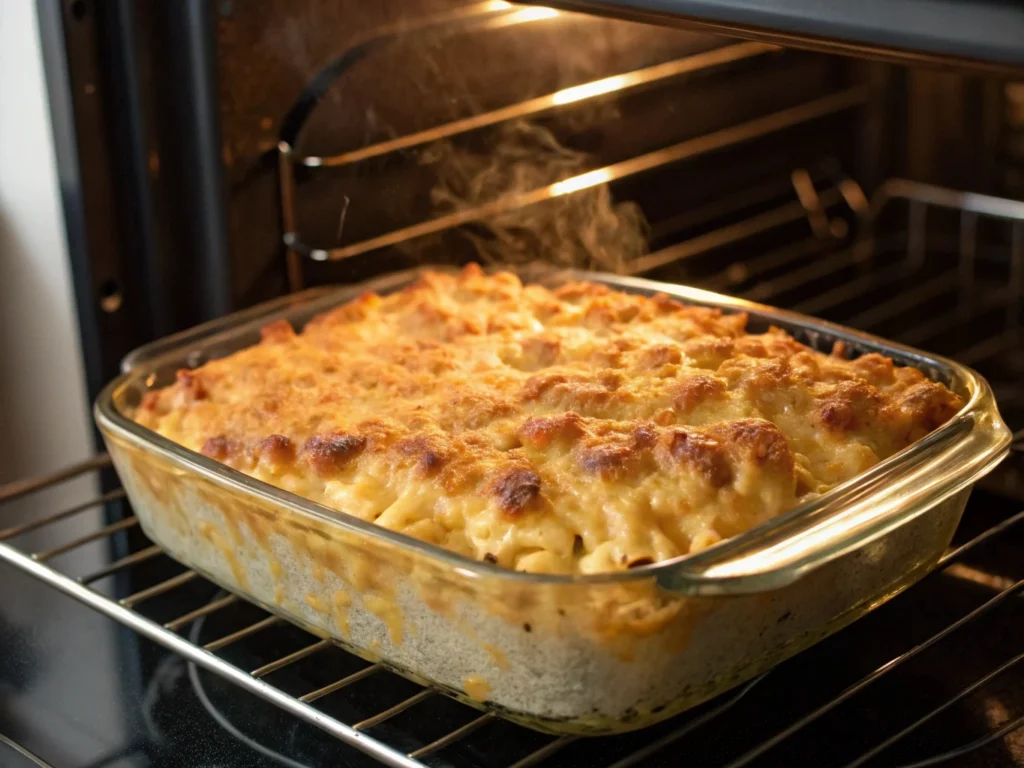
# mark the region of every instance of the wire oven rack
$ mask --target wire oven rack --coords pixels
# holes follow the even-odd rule
[[[130,515],[45,551],[24,551],[14,544],[22,534],[56,527],[87,510],[124,501],[123,490],[114,490],[85,503],[0,531],[0,558],[180,655],[193,665],[214,673],[390,766],[432,765],[519,768],[542,765],[579,765],[621,768],[638,765],[675,764],[672,750],[685,740],[692,751],[692,742],[723,723],[776,672],[769,672],[700,707],[653,728],[623,736],[592,738],[546,736],[505,722],[405,680],[378,665],[353,657],[331,642],[301,632],[292,649],[269,657],[247,657],[246,643],[278,628],[298,629],[231,594],[195,590],[195,607],[173,616],[159,616],[159,597],[204,583],[199,575],[172,562],[159,548],[142,540],[128,553],[123,543],[138,521]],[[1012,534],[1024,518],[1024,510],[997,523],[946,554],[935,570],[972,580],[988,580],[989,592],[969,610],[837,692],[723,763],[733,768],[753,764],[796,735],[812,729],[825,716],[918,657],[960,635],[979,632],[985,618],[999,611],[1018,610],[1024,582],[982,573],[964,563],[981,548]],[[860,752],[843,757],[843,766],[861,766],[911,737],[955,705],[1017,668],[1024,657],[1019,651],[940,701],[934,701],[917,717],[881,732]],[[981,737],[929,753],[912,765],[930,765],[980,750],[1024,726],[1024,712],[1008,715]],[[0,504],[29,496],[63,481],[108,466],[107,456],[101,456],[51,476],[0,487]],[[112,562],[93,573],[68,574],[51,565],[59,556],[88,545],[108,547]],[[117,594],[116,577],[160,557],[178,570],[173,575],[127,594]],[[394,725],[406,714],[443,726],[438,733],[416,733]],[[290,679],[281,675],[315,657],[320,677]],[[488,730],[502,731],[502,755],[490,754],[473,739],[486,739]],[[233,611],[240,614],[202,638],[203,625],[225,618]],[[347,720],[337,716],[339,698],[347,704],[340,710],[359,713]],[[371,687],[359,685],[372,677]]]
[[[436,141],[460,136],[513,121],[539,118],[557,110],[619,98],[647,88],[665,86],[692,77],[738,67],[757,67],[766,57],[785,53],[779,46],[753,42],[738,42],[626,72],[581,83],[522,101],[354,149],[327,155],[308,155],[298,150],[302,131],[324,95],[360,61],[405,34],[459,35],[469,32],[486,32],[516,25],[550,22],[566,17],[564,12],[539,7],[521,7],[503,2],[474,2],[449,13],[412,20],[400,29],[385,28],[338,55],[313,78],[282,121],[278,145],[278,185],[282,229],[289,284],[292,292],[304,287],[303,261],[339,261],[378,251],[587,190],[645,174],[667,166],[848,113],[869,103],[873,91],[864,83],[842,87],[795,104],[606,165],[602,165],[535,189],[521,190],[353,242],[331,246],[313,243],[299,230],[298,175],[352,169],[363,161],[423,148]]]

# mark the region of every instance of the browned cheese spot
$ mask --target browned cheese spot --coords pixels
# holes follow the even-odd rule
[[[416,471],[418,475],[426,477],[435,474],[448,461],[445,448],[429,437],[420,435],[398,442],[396,446],[397,450],[404,456],[415,460]]]
[[[694,373],[686,376],[679,384],[676,390],[673,404],[678,411],[689,412],[706,401],[722,398],[726,391],[725,383],[721,379],[707,373]]]
[[[359,436],[343,434],[329,434],[310,437],[305,443],[303,450],[308,460],[319,476],[329,476],[338,472],[342,469],[366,447],[366,439]]]
[[[524,468],[517,468],[504,473],[491,484],[490,492],[497,498],[502,511],[514,516],[521,514],[540,496],[541,478],[535,471]]]
[[[640,367],[643,369],[656,369],[666,365],[676,365],[682,362],[682,355],[680,351],[677,347],[669,345],[653,345],[644,350],[641,354],[640,361]]]
[[[929,432],[951,419],[959,410],[961,403],[957,396],[941,385],[929,380],[922,380],[920,383],[913,385],[906,390],[901,399],[901,406],[910,411],[912,418],[919,421],[924,432]]]
[[[881,399],[879,393],[874,388],[862,381],[844,381],[837,384],[835,391],[818,407],[818,416],[821,423],[827,428],[833,431],[850,431],[859,429],[876,416]]]
[[[273,434],[261,440],[256,447],[256,458],[270,463],[276,466],[282,466],[292,463],[296,456],[296,449],[292,440],[283,435]]]
[[[178,384],[191,400],[196,401],[203,400],[209,397],[208,389],[200,376],[194,372],[186,369],[181,369],[177,371],[176,377]]]
[[[677,430],[672,433],[669,448],[672,456],[682,463],[689,465],[705,478],[712,487],[721,488],[731,482],[733,475],[725,450],[719,441],[700,433],[683,430]]]
[[[606,434],[578,445],[575,452],[578,463],[586,472],[599,475],[605,480],[621,479],[633,475],[642,469],[645,461],[650,455],[650,450],[657,441],[657,434],[653,424],[641,423],[630,433],[616,433]]]
[[[224,435],[216,435],[205,440],[201,448],[202,454],[219,461],[223,462],[237,455],[241,448],[240,442]]]
[[[557,441],[572,443],[584,435],[585,431],[582,418],[576,413],[571,412],[559,415],[532,418],[525,421],[517,431],[517,435],[524,444],[538,450],[544,450]]]
[[[794,469],[794,458],[786,437],[774,423],[760,419],[743,419],[732,422],[728,422],[715,426],[715,434],[748,451],[759,466],[770,466],[783,473],[790,474]]]

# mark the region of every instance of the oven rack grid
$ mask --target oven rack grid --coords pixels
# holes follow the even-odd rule
[[[767,55],[783,55],[780,48],[762,43],[741,42],[690,55],[645,68],[587,82],[514,104],[357,149],[328,156],[304,155],[296,147],[300,130],[312,111],[304,112],[299,120],[285,117],[278,147],[278,187],[288,279],[292,292],[304,287],[303,260],[323,262],[348,259],[454,229],[632,177],[797,128],[803,125],[850,113],[868,104],[872,93],[868,85],[854,85],[626,159],[598,167],[535,189],[505,194],[487,202],[429,218],[358,241],[331,247],[309,243],[299,230],[297,169],[310,173],[335,170],[388,154],[426,146],[433,142],[592,101],[606,100],[640,89],[729,68],[753,66]],[[648,255],[629,268],[635,273],[672,259],[676,249],[670,248]],[[326,69],[330,79],[313,78],[313,86],[325,87],[345,71]],[[337,61],[350,61],[343,54]]]
[[[46,551],[23,551],[12,542],[25,533],[55,526],[70,518],[124,500],[124,491],[116,488],[85,503],[16,526],[0,529],[0,559],[184,657],[188,662],[220,676],[390,766],[445,765],[444,750],[500,719],[462,704],[465,722],[412,749],[399,748],[370,733],[377,726],[442,694],[426,687],[356,722],[343,722],[313,705],[369,677],[395,675],[379,665],[361,660],[360,669],[297,696],[267,682],[267,676],[317,654],[333,653],[356,659],[331,641],[308,635],[309,642],[292,652],[262,661],[257,667],[241,669],[217,653],[286,621],[257,607],[262,617],[200,645],[189,641],[197,636],[198,624],[236,604],[246,604],[244,598],[228,592],[171,619],[155,620],[144,611],[148,602],[203,578],[188,568],[146,588],[116,598],[96,586],[150,559],[168,556],[152,543],[123,555],[126,532],[139,524],[132,514]],[[606,768],[626,768],[639,765],[726,714],[771,671],[661,726],[640,747],[623,754],[615,748],[631,735],[603,737],[544,736],[515,725],[533,745],[504,764],[508,768],[555,765],[571,757],[574,743],[600,739],[607,743],[612,760]],[[1024,581],[1002,581],[994,595],[939,631],[895,657],[727,764],[728,768],[739,768],[755,761],[906,662],[974,624],[1024,591]],[[1024,661],[1022,652],[997,666],[914,721],[878,740],[874,747],[843,764],[851,768],[865,764],[967,696]],[[46,477],[0,486],[0,516],[3,503],[26,497],[66,480],[110,466],[109,457],[102,455]],[[89,574],[71,575],[49,565],[52,559],[88,544],[106,546],[112,561],[106,566]],[[959,561],[975,548],[1011,530],[1024,520],[1022,510],[944,555],[935,571],[960,568]],[[992,728],[986,736],[913,765],[937,764],[985,746],[1024,726],[1023,712]]]
[[[590,102],[596,103],[705,74],[758,65],[765,57],[786,55],[782,47],[759,42],[737,42],[575,85],[368,145],[328,155],[308,155],[299,149],[302,131],[324,96],[358,62],[405,35],[440,37],[489,32],[520,25],[557,22],[575,15],[551,8],[518,6],[501,0],[489,0],[463,5],[450,11],[412,19],[398,27],[386,27],[370,33],[325,65],[308,83],[281,121],[277,147],[278,189],[288,280],[292,292],[304,287],[303,260],[338,261],[390,247],[638,175],[832,117],[847,115],[868,104],[873,93],[867,84],[856,84],[768,113],[606,165],[533,189],[503,195],[487,202],[437,216],[354,242],[327,247],[311,243],[299,232],[298,172],[319,173],[354,167],[367,160],[424,147],[432,143],[517,120],[535,118]],[[655,260],[666,254],[651,254]]]

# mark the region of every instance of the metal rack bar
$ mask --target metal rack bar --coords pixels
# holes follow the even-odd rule
[[[578,740],[578,737],[566,735],[559,737],[514,763],[508,768],[530,768],[535,765],[552,756],[571,744]]]
[[[393,717],[423,701],[437,695],[436,691],[426,688],[420,692],[372,717],[363,720],[356,723],[351,726],[356,730],[364,730],[379,724]]]
[[[19,552],[8,545],[0,544],[0,559],[16,567],[50,586],[179,654],[196,665],[222,676],[244,690],[254,694],[364,752],[386,764],[400,768],[422,768],[422,764],[398,752],[377,740],[325,715],[309,705],[252,676],[172,632],[136,613],[121,602],[115,602]]]
[[[0,503],[4,503],[47,487],[52,486],[94,470],[106,467],[112,462],[106,453],[98,455],[79,463],[45,476],[9,483],[0,487]]]
[[[871,327],[892,319],[912,308],[956,289],[959,284],[957,277],[951,273],[942,273],[916,286],[911,295],[900,294],[877,304],[866,310],[844,319],[844,323],[857,327]]]
[[[117,489],[92,500],[83,503],[41,519],[6,529],[0,529],[0,541],[24,534],[68,518],[87,510],[118,500],[125,499],[125,492],[121,489]]]
[[[298,697],[298,700],[304,703],[310,703],[333,693],[370,676],[378,672],[383,668],[378,665],[373,664],[328,685]]]
[[[261,631],[284,620],[275,615],[271,615],[244,628],[203,645],[204,649],[209,651],[218,650]]]
[[[614,763],[608,768],[629,768],[652,756],[665,747],[677,741],[696,729],[727,711],[745,697],[768,673],[765,673],[742,685],[737,692],[724,702],[672,731],[649,745]]]
[[[281,141],[278,145],[278,161],[282,224],[285,233],[286,253],[286,271],[290,292],[296,292],[304,288],[304,275],[302,267],[302,256],[288,242],[288,234],[296,231],[297,225],[295,209],[295,194],[296,182],[292,148],[287,142]]]
[[[138,524],[137,517],[132,516],[115,523],[105,526],[99,530],[81,537],[65,544],[42,552],[35,553],[31,556],[40,563],[57,556],[66,553],[86,544],[105,538],[114,533],[125,530]]]
[[[232,593],[222,598],[213,601],[201,607],[187,613],[173,620],[162,624],[165,628],[175,631],[187,625],[198,618],[209,615],[223,608],[235,603],[239,602],[240,598]]]
[[[798,196],[799,200],[807,215],[813,232],[817,237],[824,238],[829,237],[830,225],[823,201],[822,201],[810,176],[805,169],[799,168],[792,172],[791,177],[792,184]]]
[[[908,218],[908,260],[915,269],[923,266],[925,258],[926,236],[926,224],[927,208],[921,201],[912,200],[909,207]]]
[[[189,570],[155,585],[128,596],[119,600],[118,604],[126,608],[130,608],[140,603],[153,597],[161,595],[195,579],[199,576],[195,571]]]
[[[958,314],[965,319],[970,316],[970,310],[974,295],[976,252],[977,213],[966,211],[961,214],[958,277],[960,288],[960,302],[958,310]]]
[[[375,144],[330,156],[303,156],[292,160],[308,167],[338,167],[516,119],[537,115],[565,105],[626,92],[648,85],[680,76],[756,57],[779,49],[775,46],[759,43],[746,42],[713,49],[660,64],[584,83],[511,105]]]
[[[955,561],[992,538],[1001,534],[1024,520],[1024,509],[1011,517],[990,528],[957,548],[948,552],[938,561],[935,570],[940,570],[947,565]]]
[[[959,361],[967,365],[974,366],[985,360],[1000,354],[1014,343],[1015,335],[1011,330],[984,340],[970,346],[966,349],[958,352],[956,356]]]
[[[883,665],[857,682],[843,690],[840,694],[775,735],[728,764],[727,768],[738,768],[747,765],[792,735],[837,707],[883,676],[936,644],[975,619],[988,613],[1024,587],[1024,580],[1020,580],[966,615],[908,651]]]
[[[637,274],[692,257],[748,238],[786,224],[793,223],[808,218],[808,212],[802,203],[795,201],[694,238],[635,259],[628,264],[628,274]],[[843,198],[836,187],[825,191],[819,198],[824,205],[833,205]]]
[[[856,278],[805,301],[796,303],[792,308],[806,314],[818,314],[843,302],[851,300],[877,285],[896,281],[915,271],[913,265],[901,263],[893,267]],[[813,277],[822,277],[835,270],[824,269],[830,265],[823,262],[823,271],[814,274]],[[848,257],[855,253],[855,248],[843,253]],[[803,283],[795,282],[789,289],[798,287]],[[836,260],[833,255],[828,261]]]
[[[163,553],[157,545],[152,545],[139,551],[121,558],[101,569],[85,576],[78,577],[76,581],[81,584],[86,585],[90,584],[123,569],[145,561]]]
[[[503,196],[491,202],[439,217],[345,246],[328,250],[312,248],[303,244],[295,232],[286,233],[285,244],[289,247],[304,251],[315,260],[340,260],[438,232],[611,182],[767,135],[817,119],[840,113],[862,105],[868,97],[868,88],[858,86],[676,144],[669,147],[600,168],[527,192]]]
[[[1004,577],[960,563],[952,563],[943,571],[944,575],[959,579],[963,579],[996,591],[1001,591],[1012,586],[1013,582],[1011,579]]]
[[[814,236],[768,252],[744,262],[739,262],[730,265],[723,272],[701,281],[701,286],[714,291],[727,290],[756,278],[767,272],[780,269],[790,264],[820,253],[827,244]]]
[[[444,748],[469,735],[497,718],[490,713],[485,713],[455,730],[436,740],[407,754],[408,758],[415,760],[427,756]]]
[[[789,272],[777,278],[760,283],[745,291],[741,292],[741,296],[754,300],[762,301],[782,293],[794,290],[816,279],[828,276],[839,269],[853,265],[855,261],[856,248],[847,248],[830,254],[803,267]],[[795,309],[804,312],[808,312],[798,304]]]
[[[886,202],[897,198],[911,201],[912,207],[914,203],[964,211],[995,218],[1024,222],[1024,202],[975,193],[959,191],[904,179],[890,179],[882,185],[872,206],[877,209]]]
[[[261,666],[250,672],[251,676],[255,678],[260,678],[265,676],[295,662],[314,654],[333,645],[332,641],[326,640],[320,640],[320,641],[300,649],[281,658],[267,664]]]
[[[954,330],[963,322],[955,313],[946,313],[939,317],[934,318],[918,324],[911,329],[901,333],[901,339],[904,343],[912,345],[920,345],[931,339]],[[1009,301],[1005,291],[996,291],[985,296],[976,303],[976,313],[984,313],[1005,304]]]
[[[1024,300],[1024,225],[1015,222],[1011,230],[1011,262],[1009,280],[1010,297],[1008,302],[1006,319],[1008,326],[1015,331],[1015,342],[1019,339],[1022,313],[1021,305]]]
[[[36,754],[4,734],[0,733],[0,743],[4,744],[28,760],[41,768],[54,768],[54,766]]]
[[[1024,726],[1024,715],[1021,715],[1005,724],[997,730],[985,736],[958,748],[941,753],[925,760],[901,766],[898,768],[925,768],[947,762],[955,758],[969,754],[986,745],[995,741]]]
[[[773,179],[773,180],[744,189],[734,194],[715,198],[707,202],[689,208],[651,223],[650,228],[650,240],[658,240],[676,232],[700,225],[720,217],[738,213],[745,209],[769,203],[793,191],[788,180]]]
[[[918,728],[1000,675],[1013,667],[1024,659],[1024,652],[1007,661],[969,685],[941,705],[932,709],[926,714],[861,755],[853,761],[847,764],[844,768],[855,768],[865,763]]]

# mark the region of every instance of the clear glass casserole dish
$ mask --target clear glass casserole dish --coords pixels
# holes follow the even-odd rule
[[[961,394],[966,403],[960,413],[925,438],[850,481],[772,521],[693,555],[617,573],[582,575],[527,574],[472,560],[292,495],[189,450],[135,423],[129,415],[147,391],[172,383],[176,372],[256,343],[262,325],[284,317],[299,329],[312,317],[370,290],[385,294],[413,282],[418,270],[359,285],[292,296],[151,344],[126,358],[123,374],[102,392],[95,406],[96,419],[143,529],[155,543],[211,580],[407,676],[531,726],[552,732],[601,733],[640,728],[694,705],[757,674],[838,629],[914,582],[929,570],[949,544],[973,483],[1003,459],[1011,439],[983,377],[956,363],[811,318],[696,289],[610,275],[538,268],[521,272],[524,280],[552,285],[583,278],[635,293],[667,293],[688,303],[749,313],[751,330],[777,325],[814,348],[825,350],[842,340],[851,356],[875,351],[918,369]]]

